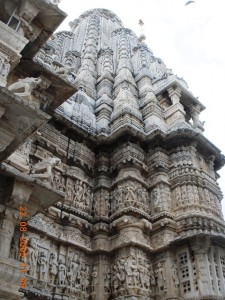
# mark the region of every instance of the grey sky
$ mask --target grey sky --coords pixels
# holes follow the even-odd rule
[[[76,18],[85,11],[94,8],[104,8],[112,10],[122,21],[125,27],[132,29],[138,36],[140,33],[140,28],[137,21],[141,18],[144,22],[143,30],[146,37],[146,42],[156,56],[161,58],[165,63],[173,72],[187,81],[189,88],[193,93],[206,106],[206,110],[200,115],[200,120],[206,121],[204,135],[219,148],[225,154],[225,96],[223,90],[223,86],[225,86],[225,0],[195,0],[195,3],[185,6],[186,0],[138,0],[134,1],[130,0],[83,0],[78,2],[73,0],[61,0],[59,7],[67,13],[68,17],[60,27],[59,30],[69,30],[68,23]],[[218,173],[222,176],[218,181],[224,194],[225,194],[225,167]],[[223,199],[223,212],[225,216],[225,202]]]

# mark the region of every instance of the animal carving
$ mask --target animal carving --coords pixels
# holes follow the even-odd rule
[[[61,77],[61,78],[66,79],[67,79],[67,77],[69,74],[70,73],[74,70],[74,68],[66,66],[64,66],[59,68],[54,72],[57,72],[55,73]]]
[[[48,179],[52,181],[53,180],[52,171],[53,167],[61,163],[61,159],[60,159],[56,157],[52,157],[54,158],[49,158],[40,162],[37,163],[33,165],[31,170],[31,174],[33,174],[33,177],[40,178]]]
[[[17,80],[19,81],[12,84],[8,87],[8,90],[21,97],[28,98],[30,98],[33,90],[34,89],[42,82],[41,78],[37,78],[29,77],[26,78]]]

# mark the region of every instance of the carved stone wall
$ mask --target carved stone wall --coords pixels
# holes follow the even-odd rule
[[[0,273],[9,281],[10,291],[6,282],[1,280],[5,299],[113,300],[183,300],[212,299],[223,300],[225,296],[225,225],[221,210],[222,194],[217,183],[218,171],[223,165],[225,160],[218,149],[201,134],[203,127],[198,115],[205,108],[190,92],[184,80],[174,75],[159,58],[155,57],[151,49],[130,30],[124,27],[116,15],[106,9],[94,9],[86,12],[70,23],[71,31],[58,32],[46,43],[31,62],[34,73],[46,72],[44,77],[24,77],[29,70],[22,64],[15,73],[8,73],[7,54],[0,49],[0,82],[12,99],[23,100],[26,105],[33,105],[48,112],[48,103],[56,101],[59,106],[51,111],[51,119],[46,125],[36,127],[33,135],[23,133],[24,138],[19,147],[11,148],[10,156],[0,165]],[[22,1],[24,6],[30,8],[30,13],[21,12],[18,17],[26,20],[22,27],[20,41],[33,41],[36,30],[29,25],[38,13],[33,4],[29,6],[30,1]],[[10,133],[10,127],[5,122],[8,111],[3,104],[0,109],[1,136],[7,139],[6,128]],[[21,232],[19,206],[27,207],[27,229]],[[25,276],[27,284],[19,288],[19,266],[26,265]],[[20,237],[27,240],[26,257],[20,257]],[[78,90],[62,104],[61,94],[73,88]],[[15,59],[20,58],[19,51]]]

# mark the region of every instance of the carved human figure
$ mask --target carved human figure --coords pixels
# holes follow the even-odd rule
[[[198,190],[197,186],[193,186],[194,196],[193,194],[194,202],[197,204],[199,201],[199,197]]]
[[[155,286],[156,284],[156,280],[153,269],[152,265],[150,265],[149,270],[150,284],[151,288]]]
[[[115,292],[119,287],[119,283],[118,274],[119,270],[117,265],[115,265],[113,266],[112,279],[112,287]]]
[[[205,193],[206,203],[209,204],[210,204],[210,198],[208,189],[205,189]]]
[[[34,89],[42,82],[41,78],[38,78],[28,77],[26,78],[17,80],[19,81],[12,84],[8,87],[8,90],[21,97],[31,97],[31,94]]]
[[[95,196],[97,196],[95,200],[95,204],[94,208],[97,214],[100,215],[107,216],[109,211],[109,207],[108,206],[109,202],[109,198],[106,191],[102,190]]]
[[[205,204],[204,189],[203,188],[199,186],[198,188],[197,186],[197,188],[199,192],[198,195],[199,193],[199,202],[202,206],[203,205]]]
[[[146,190],[144,189],[142,189],[141,194],[143,204],[147,206],[148,204],[148,195]]]
[[[61,176],[60,172],[55,171],[53,175],[53,180],[52,185],[54,189],[60,190],[61,184]]]
[[[158,188],[154,188],[152,191],[152,199],[155,210],[158,211],[160,210],[161,203],[160,198],[159,190]]]
[[[82,195],[80,201],[83,203],[87,202],[86,201],[86,199],[85,199],[87,195],[87,192],[88,188],[87,184],[83,182],[83,184],[81,181],[81,183],[83,190]]]
[[[58,264],[56,252],[55,254],[54,252],[50,254],[49,266],[50,282],[51,284],[55,284],[56,275],[58,274]]]
[[[179,287],[179,279],[178,275],[177,270],[174,264],[172,264],[171,269],[171,275],[174,285],[175,289],[177,290]]]
[[[215,168],[214,170],[215,164],[215,156],[211,156],[208,160],[207,163],[208,161],[208,171],[209,175],[213,177],[214,179],[215,177]]]
[[[65,284],[66,279],[67,269],[66,265],[64,264],[62,260],[59,260],[58,271],[58,285],[60,286],[64,286]]]
[[[110,199],[109,195],[108,194],[106,195],[105,196],[103,200],[104,202],[104,207],[106,207],[106,209],[105,214],[103,211],[102,214],[107,215],[108,215],[111,210]]]
[[[135,192],[135,187],[128,184],[125,186],[126,192],[125,199],[126,201],[130,201],[135,200],[136,197]]]
[[[94,291],[95,290],[98,283],[98,276],[97,267],[94,266],[93,269],[91,276],[92,276],[92,291]]]
[[[162,209],[166,210],[170,210],[171,208],[171,199],[170,190],[167,186],[163,185],[161,187],[161,194],[160,192],[161,196],[161,203]]]
[[[87,296],[87,290],[90,285],[90,267],[91,266],[87,265],[85,267],[85,273],[86,275],[84,279],[84,287],[85,285],[84,289],[86,293]]]
[[[91,193],[91,189],[89,188],[88,187],[86,193],[86,197],[85,201],[88,208],[92,202],[93,198],[93,194]]]
[[[13,238],[11,244],[10,253],[10,257],[16,260],[19,260],[20,256],[19,257],[19,252],[18,239]]]
[[[140,281],[140,285],[143,289],[146,285],[145,278],[146,268],[141,264],[139,264],[138,268],[139,272]]]
[[[136,198],[135,191],[135,187],[128,185],[126,185],[126,193],[125,200],[127,201],[131,200],[135,200]]]
[[[142,193],[142,188],[138,187],[137,187],[135,191],[136,193],[138,202],[142,203],[143,202]]]
[[[119,287],[123,286],[123,285],[125,281],[125,265],[124,267],[125,262],[124,259],[121,259],[121,260],[117,262],[118,271],[117,276],[119,280]]]
[[[191,185],[187,185],[187,202],[188,204],[192,204],[194,199],[193,198],[194,194],[193,196],[193,190]]]
[[[132,258],[130,257],[129,256],[127,260],[124,264],[125,274],[125,278],[126,286],[130,286],[133,285],[133,277],[132,262]]]
[[[132,262],[132,273],[133,271],[132,280],[132,285],[135,286],[139,286],[140,281],[139,276],[139,272],[137,264],[137,262],[133,257]]]
[[[31,276],[36,278],[37,274],[37,268],[38,254],[39,252],[37,246],[37,240],[34,238],[30,238],[28,242],[27,253],[27,257],[26,257],[28,268],[28,274]]]
[[[66,199],[72,201],[74,197],[74,191],[73,182],[68,178],[67,177],[66,190]]]
[[[186,186],[184,185],[182,186],[181,187],[181,201],[182,205],[187,205],[187,201],[188,203],[187,198],[187,193]]]
[[[41,252],[39,258],[38,257],[39,273],[39,279],[43,281],[47,281],[48,269],[48,260],[45,252]]]
[[[8,159],[15,165],[18,166],[19,164],[20,168],[22,164],[24,170],[29,171],[30,169],[30,165],[29,156],[31,151],[32,145],[32,139],[28,139],[19,147],[17,149],[12,155],[10,155]]]
[[[77,180],[75,184],[75,190],[74,203],[77,202],[81,202],[83,198],[85,190],[84,189],[83,184],[82,186],[82,181]]]
[[[8,75],[10,68],[10,64],[8,60],[6,59],[4,59],[0,57],[0,77],[2,77],[2,78],[5,82]]]
[[[80,266],[80,285],[81,291],[85,291],[86,289],[86,285],[87,281],[86,277],[88,277],[89,276],[86,271],[85,264],[82,262]]]
[[[151,288],[150,287],[150,276],[149,265],[147,264],[148,265],[144,266],[143,278],[144,282],[144,287],[147,289]]]
[[[116,207],[117,209],[119,205],[123,203],[123,199],[125,194],[125,189],[122,187],[117,187],[114,192],[113,196],[113,200],[115,200],[112,202],[116,203]]]
[[[110,293],[110,285],[111,273],[109,269],[108,271],[104,273],[104,285],[105,291],[106,293]]]
[[[97,192],[94,197],[93,206],[93,210],[95,211],[96,215],[99,215],[100,214],[101,200],[101,194],[98,192]]]
[[[67,278],[70,286],[75,286],[76,281],[78,273],[79,265],[79,263],[77,261],[77,257],[78,256],[74,255],[74,258],[69,260],[69,269],[67,273]]]
[[[197,261],[197,266],[199,277],[198,275],[201,288],[201,290],[205,292],[204,293],[208,294],[209,292],[209,279],[207,275],[206,267],[205,263],[207,260],[207,254],[203,253],[202,254],[200,250],[198,254],[196,250],[195,256]],[[219,277],[218,273],[218,269],[215,271],[217,272],[217,276]]]
[[[158,287],[159,291],[160,291],[164,290],[165,286],[165,280],[164,269],[162,263],[158,263],[157,267],[158,267],[156,272],[157,282]]]
[[[175,192],[176,206],[179,207],[181,203],[181,200],[180,187],[176,187],[178,188],[175,188]]]

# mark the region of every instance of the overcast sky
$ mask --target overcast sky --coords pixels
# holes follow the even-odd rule
[[[132,29],[139,36],[140,30],[137,20],[142,19],[144,23],[143,29],[146,37],[146,43],[153,51],[155,55],[163,60],[167,67],[172,69],[174,73],[186,80],[189,88],[193,93],[206,106],[206,110],[200,115],[200,120],[205,121],[205,130],[204,135],[220,149],[225,155],[225,96],[223,90],[225,78],[225,0],[195,0],[195,3],[185,6],[186,0],[89,0],[82,0],[78,2],[73,0],[61,0],[59,7],[67,13],[68,17],[60,27],[59,30],[69,30],[68,23],[87,10],[95,8],[105,8],[114,12],[122,21],[125,27]],[[221,177],[218,181],[224,194],[225,194],[225,166],[219,173]],[[223,212],[225,216],[225,202],[223,199]]]

